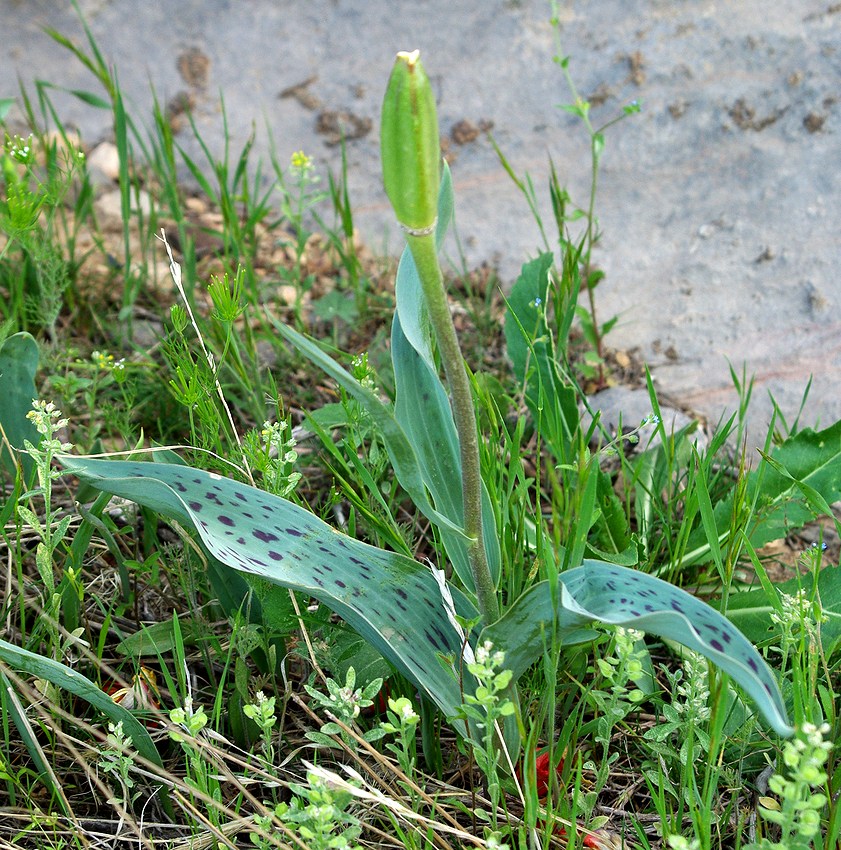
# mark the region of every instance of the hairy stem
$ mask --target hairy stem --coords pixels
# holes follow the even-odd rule
[[[464,532],[468,539],[468,558],[474,582],[479,610],[485,625],[494,622],[499,618],[498,600],[490,572],[483,538],[480,461],[477,427],[470,383],[450,312],[437,255],[434,235],[406,235],[416,265],[450,389],[456,429],[458,434],[462,472],[462,487]]]

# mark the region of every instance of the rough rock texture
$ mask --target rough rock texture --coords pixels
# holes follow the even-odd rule
[[[140,5],[124,0],[81,0],[80,5],[137,118],[149,122],[152,85],[180,129],[179,144],[202,160],[183,113],[190,106],[204,139],[221,155],[223,131],[218,93],[223,94],[234,152],[256,126],[258,153],[268,154],[267,124],[282,162],[300,147],[337,169],[340,133],[347,135],[350,179],[357,223],[373,247],[397,252],[400,246],[379,181],[377,127],[380,97],[396,50],[419,47],[438,92],[441,127],[454,160],[458,226],[469,263],[495,262],[509,282],[523,261],[541,247],[540,234],[523,200],[499,164],[482,128],[490,130],[517,172],[532,174],[551,242],[547,181],[549,155],[575,199],[584,205],[589,181],[589,145],[579,121],[555,107],[571,100],[559,69],[551,60],[560,43],[582,96],[592,99],[595,126],[612,119],[630,100],[640,100],[644,111],[608,130],[597,204],[603,236],[595,258],[608,275],[598,289],[599,317],[622,316],[608,343],[618,347],[638,346],[667,395],[713,420],[736,403],[727,365],[755,374],[752,438],[761,441],[771,410],[770,391],[788,417],[794,416],[810,374],[816,381],[802,424],[827,423],[841,417],[841,287],[837,284],[841,106],[841,7],[826,0],[640,0],[598,0],[562,4],[560,40],[549,23],[550,5],[542,0],[310,0],[306,2],[183,0]],[[0,94],[15,94],[18,74],[30,90],[34,78],[100,93],[90,73],[39,29],[47,24],[82,43],[85,33],[68,5],[45,0],[0,0],[4,37],[0,46]],[[89,146],[110,136],[109,114],[53,90],[63,118],[78,127]]]

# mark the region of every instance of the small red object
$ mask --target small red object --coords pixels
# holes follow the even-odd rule
[[[537,755],[535,760],[536,776],[535,788],[539,799],[543,799],[548,795],[551,764],[549,751],[545,750]],[[603,844],[596,834],[585,833],[583,837],[583,846],[595,850],[603,850]],[[558,824],[555,829],[555,834],[560,838],[566,838],[566,830]],[[563,767],[563,759],[561,759],[556,768],[556,772],[559,777]]]
[[[550,753],[546,751],[536,756],[536,790],[539,798],[543,798],[547,796],[549,789],[550,761]],[[562,759],[557,766],[556,772],[560,775],[563,765]]]
[[[547,796],[549,789],[550,757],[548,750],[538,753],[535,760],[536,774],[536,779],[535,786],[539,800]],[[563,759],[561,759],[556,769],[556,772],[559,777],[563,767]],[[518,777],[522,782],[522,777],[521,768],[518,768]]]
[[[114,702],[130,710],[135,709],[146,710],[160,708],[160,696],[157,685],[157,678],[154,672],[142,665],[139,673],[132,676],[131,685],[127,687],[121,687],[115,680],[105,684],[103,689],[109,694]]]

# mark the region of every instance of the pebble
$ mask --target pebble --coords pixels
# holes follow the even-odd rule
[[[100,185],[118,182],[120,164],[117,146],[109,142],[102,142],[93,149],[87,156],[87,163],[90,177],[94,185]]]
[[[121,194],[120,190],[116,189],[100,196],[95,202],[96,211],[98,215],[107,218],[122,220]],[[150,195],[142,189],[138,192],[132,191],[130,197],[131,213],[142,212],[144,216],[148,216],[152,209],[152,201]]]

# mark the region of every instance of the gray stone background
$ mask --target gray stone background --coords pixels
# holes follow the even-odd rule
[[[794,416],[810,374],[815,380],[802,423],[827,425],[841,417],[841,340],[838,217],[841,194],[841,4],[826,0],[606,0],[561,3],[559,33],[550,24],[550,5],[542,0],[185,0],[140,4],[129,0],[81,0],[80,6],[104,54],[114,66],[134,117],[150,122],[152,86],[164,103],[188,92],[203,138],[222,153],[221,92],[236,153],[256,124],[258,155],[268,156],[268,125],[282,160],[302,148],[324,167],[340,168],[333,121],[338,115],[353,138],[348,144],[351,195],[357,224],[374,250],[400,251],[380,182],[377,133],[380,99],[396,50],[419,48],[437,91],[442,134],[450,138],[459,230],[469,263],[495,262],[507,283],[541,246],[537,226],[483,134],[466,143],[468,124],[492,123],[494,137],[518,173],[531,175],[547,222],[551,221],[547,183],[549,156],[575,199],[585,204],[589,178],[589,141],[580,123],[557,106],[570,100],[560,69],[551,61],[559,40],[581,95],[593,99],[593,123],[609,121],[631,100],[640,100],[643,112],[608,130],[596,205],[603,234],[595,259],[607,274],[597,291],[599,319],[621,316],[607,343],[618,348],[639,348],[664,396],[713,420],[736,405],[727,363],[756,376],[751,419],[753,444],[761,441],[771,414],[770,392],[788,417]],[[19,78],[30,91],[35,78],[94,92],[97,84],[82,65],[41,31],[46,24],[83,43],[83,29],[70,4],[40,0],[0,0],[0,97],[17,94]],[[109,115],[55,92],[62,116],[91,145],[110,136]],[[199,150],[187,131],[178,140],[196,157]]]

